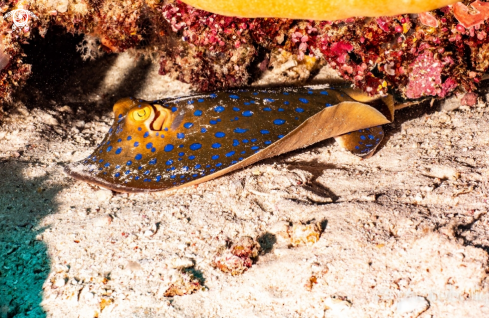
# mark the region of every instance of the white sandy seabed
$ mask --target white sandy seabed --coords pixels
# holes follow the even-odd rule
[[[446,102],[436,109],[423,105],[399,111],[395,123],[387,127],[386,139],[372,159],[361,160],[328,141],[253,165],[245,169],[197,186],[163,193],[130,195],[115,193],[74,180],[63,173],[65,164],[85,158],[102,139],[112,122],[110,107],[101,100],[99,109],[92,110],[69,104],[25,105],[19,101],[5,113],[0,131],[0,317],[484,317],[489,315],[489,288],[487,279],[489,238],[488,194],[489,160],[489,109],[482,99],[476,107],[458,107],[457,100]],[[262,251],[253,266],[241,275],[233,276],[212,266],[215,255],[244,236],[250,236],[262,244]],[[151,99],[188,93],[188,86],[164,77],[151,75],[135,96]],[[81,97],[94,102],[125,76],[127,61],[122,57],[114,61],[97,94]],[[320,239],[315,243],[292,245],[286,229],[302,225],[320,224]],[[190,295],[165,297],[166,290],[191,278],[197,279],[202,286]]]

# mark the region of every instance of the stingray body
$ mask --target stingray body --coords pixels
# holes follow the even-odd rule
[[[392,121],[393,105],[390,99],[372,99],[356,92],[320,87],[304,88],[256,89],[218,92],[206,95],[197,95],[151,102],[129,98],[118,101],[114,107],[115,122],[102,142],[90,157],[66,167],[67,173],[78,179],[119,192],[151,192],[200,183],[267,158],[300,148],[334,136],[340,144],[357,155],[366,156],[373,152],[382,139],[384,131],[378,126]]]

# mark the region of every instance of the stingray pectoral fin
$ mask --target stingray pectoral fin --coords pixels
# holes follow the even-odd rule
[[[383,129],[380,125],[375,127],[363,129],[345,134],[335,137],[335,139],[339,145],[352,153],[360,157],[365,158],[369,158],[374,152],[383,139],[384,135]]]
[[[366,103],[370,105],[378,110],[391,121],[395,120],[394,119],[395,105],[394,99],[392,95],[383,96],[371,96],[364,92],[356,89],[348,88],[343,88],[344,91],[352,98],[357,101],[362,103]]]
[[[367,104],[356,102],[347,101],[324,109],[306,120],[300,125],[284,137],[261,151],[234,165],[210,175],[188,183],[182,186],[198,184],[215,178],[236,170],[240,169],[264,159],[269,158],[301,148],[303,148],[323,140],[353,131],[386,124],[390,122],[381,112]]]
[[[350,97],[359,102],[366,103],[368,103],[372,101],[377,100],[381,98],[381,96],[377,95],[372,96],[365,92],[357,89],[349,88],[350,87],[346,88],[341,88],[344,92],[348,94]]]
[[[379,111],[370,105],[358,102],[346,101],[332,107],[328,107],[311,117],[281,140],[276,143],[262,152],[266,152],[269,148],[273,155],[277,155],[283,153],[308,146],[314,143],[333,137],[342,135],[349,132],[390,123],[390,120]],[[276,153],[279,149],[280,153]]]

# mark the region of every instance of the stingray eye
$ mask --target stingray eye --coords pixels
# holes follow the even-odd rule
[[[134,120],[139,121],[143,121],[149,118],[151,114],[152,110],[152,108],[148,106],[141,109],[138,109],[134,111],[132,117],[133,115]]]

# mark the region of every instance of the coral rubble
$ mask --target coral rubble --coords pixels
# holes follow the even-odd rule
[[[242,237],[228,249],[216,255],[213,262],[214,266],[227,273],[231,273],[233,276],[242,274],[252,266],[254,258],[256,259],[261,249],[260,244],[252,238],[247,236]]]
[[[489,24],[486,20],[489,13],[489,1],[464,1],[426,13],[372,18],[358,17],[335,21],[314,21],[265,18],[237,18],[221,16],[193,8],[178,0],[38,0],[0,1],[0,9],[4,14],[18,8],[30,9],[39,19],[32,19],[27,28],[12,31],[12,19],[0,18],[0,103],[7,99],[14,88],[22,84],[30,74],[30,67],[22,62],[22,45],[36,32],[43,36],[52,25],[61,26],[71,33],[84,34],[91,39],[97,38],[102,48],[109,52],[122,52],[132,48],[142,53],[150,52],[159,56],[160,74],[168,74],[194,86],[197,90],[206,91],[247,85],[262,73],[270,68],[280,69],[280,61],[302,65],[305,71],[296,78],[305,82],[320,65],[327,64],[338,72],[343,78],[372,95],[394,92],[411,99],[429,96],[442,98],[454,93],[463,94],[474,92],[483,75],[489,69]],[[91,57],[99,55],[84,51],[83,56]]]

